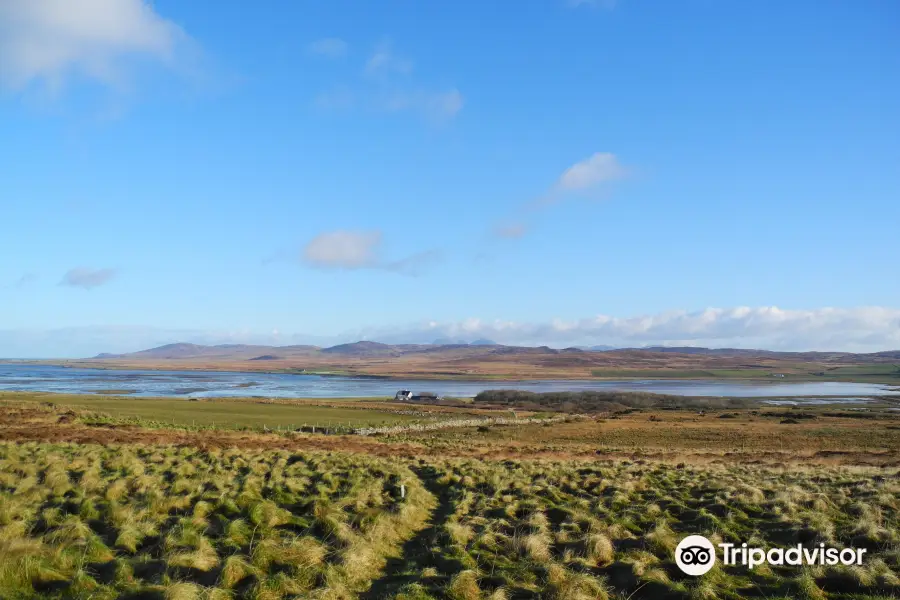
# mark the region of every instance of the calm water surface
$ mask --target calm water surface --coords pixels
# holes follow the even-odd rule
[[[129,391],[136,396],[172,396],[217,397],[240,396],[325,398],[392,396],[400,389],[431,392],[455,397],[470,397],[485,389],[518,389],[539,392],[556,391],[609,390],[653,392],[689,396],[754,397],[771,396],[787,397],[802,396],[832,397],[837,396],[864,396],[900,393],[900,388],[874,384],[825,382],[783,383],[665,380],[598,380],[484,381],[384,379],[285,374],[218,372],[131,370],[110,370],[12,364],[0,364],[0,390],[76,393],[101,393],[108,390]]]

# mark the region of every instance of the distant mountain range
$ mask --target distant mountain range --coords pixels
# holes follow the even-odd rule
[[[306,345],[277,346],[228,344],[211,346],[186,343],[177,343],[126,354],[101,354],[94,358],[64,362],[71,366],[149,369],[258,371],[408,378],[492,378],[498,380],[540,379],[580,379],[592,377],[689,377],[710,378],[733,377],[793,377],[802,380],[844,380],[849,376],[861,381],[900,383],[900,351],[859,354],[840,352],[780,352],[750,349],[657,346],[638,348],[617,348],[601,345],[557,349],[546,346],[508,346],[484,339],[468,343],[457,340],[444,340],[439,344],[389,344],[372,341],[361,341],[325,347]]]
[[[538,354],[555,355],[566,353],[657,353],[727,357],[753,357],[779,359],[809,360],[850,359],[879,362],[900,359],[900,350],[865,354],[858,354],[842,352],[784,352],[756,349],[651,346],[647,347],[619,348],[605,345],[556,349],[545,346],[534,347],[501,345],[485,338],[468,343],[400,344],[387,344],[371,341],[362,341],[327,347],[307,345],[278,346],[227,344],[210,346],[185,343],[175,343],[136,352],[121,354],[101,353],[95,359],[161,360],[196,359],[219,360],[282,360],[295,358],[333,356],[337,357],[384,358],[424,354],[430,355],[441,354],[468,356],[501,355],[534,355]]]

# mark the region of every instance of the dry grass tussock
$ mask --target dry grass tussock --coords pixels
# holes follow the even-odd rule
[[[353,597],[367,589],[399,546],[423,525],[434,506],[434,499],[415,474],[400,462],[342,454],[225,451],[167,447],[98,447],[73,444],[32,444],[0,444],[0,598],[114,598],[132,596],[175,598],[228,598]],[[400,499],[399,484],[404,484],[407,497]],[[85,477],[91,485],[79,485]]]
[[[243,443],[197,444],[216,432],[171,439],[165,431],[160,439],[137,439],[142,445],[36,441],[0,442],[0,598],[94,599],[143,598],[379,600],[375,593],[404,600],[540,598],[625,600],[741,598],[760,593],[766,598],[883,599],[900,596],[900,468],[893,466],[861,466],[741,461],[753,454],[718,455],[708,460],[654,460],[623,450],[611,461],[608,454],[577,454],[578,460],[486,460],[473,454],[494,455],[473,443],[465,452],[442,452],[439,445],[359,440],[341,449],[342,438],[330,438],[311,449],[304,440],[248,435]],[[867,548],[867,559],[861,567],[759,568],[753,572],[720,565],[698,580],[685,579],[673,566],[673,548],[687,533],[702,533],[715,542],[746,542],[766,547],[820,543]],[[583,434],[583,423],[561,424],[556,440],[571,427]],[[79,432],[77,423],[63,425],[63,431]],[[550,444],[548,456],[567,454]]]

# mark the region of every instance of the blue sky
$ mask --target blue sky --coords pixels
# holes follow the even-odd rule
[[[0,356],[76,356],[177,341],[291,343],[330,343],[361,338],[424,342],[443,337],[554,345],[688,343],[797,349],[879,350],[900,347],[900,35],[900,6],[891,0],[856,2],[567,1],[489,2],[279,2],[251,8],[245,1],[193,2],[122,0],[11,0],[0,5],[0,240]]]

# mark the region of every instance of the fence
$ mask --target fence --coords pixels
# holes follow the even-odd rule
[[[547,423],[559,422],[574,418],[581,418],[581,415],[562,415],[560,416],[544,418],[536,417],[520,418],[498,417],[474,419],[453,419],[424,424],[398,425],[394,426],[359,428],[353,430],[353,434],[368,436],[372,435],[430,431],[448,428],[514,424]]]

